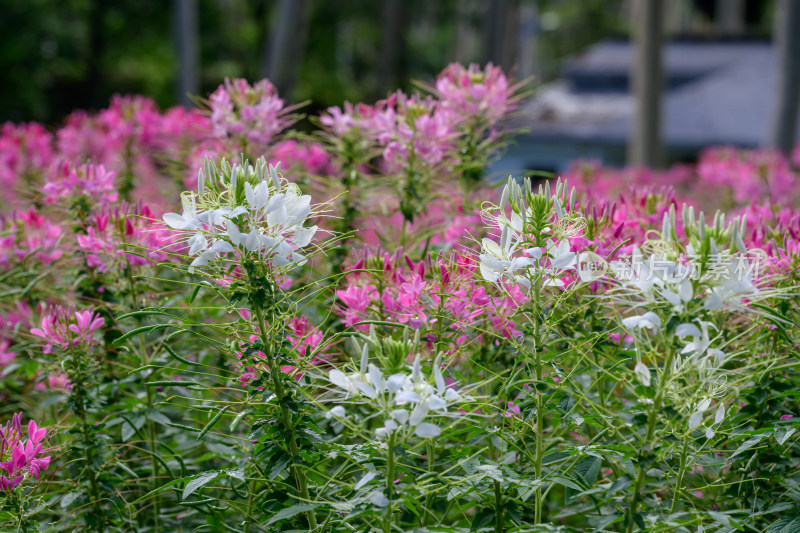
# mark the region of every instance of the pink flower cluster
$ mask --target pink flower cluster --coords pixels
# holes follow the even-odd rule
[[[280,163],[282,169],[289,169],[296,167],[310,174],[319,176],[336,174],[338,170],[321,144],[311,142],[307,143],[302,143],[292,139],[281,142],[274,146],[272,153],[271,162],[276,165]]]
[[[324,361],[326,355],[319,353],[315,353],[323,340],[323,335],[319,328],[311,324],[307,317],[300,316],[290,319],[287,325],[288,331],[286,337],[289,341],[299,362],[306,359],[311,355],[313,356],[304,363],[316,365]],[[258,374],[259,369],[265,362],[266,354],[260,351],[248,360],[244,360],[244,354],[239,352],[239,358],[242,362],[242,372],[239,378],[239,382],[244,384],[252,382]],[[294,365],[283,365],[280,370],[286,374],[293,374],[298,367]],[[257,342],[259,338],[255,335],[251,335],[250,342]],[[295,379],[300,379],[303,374],[295,374]],[[250,318],[249,313],[244,313],[245,318]]]
[[[63,232],[61,227],[42,216],[35,208],[31,208],[27,211],[22,211],[6,215],[0,213],[0,267],[8,267],[15,263],[21,263],[27,259],[43,265],[50,265],[59,260],[65,254],[62,245]]]
[[[111,267],[118,266],[143,265],[155,262],[161,262],[170,259],[168,251],[173,245],[174,235],[158,221],[150,208],[143,204],[130,205],[124,202],[97,211],[85,228],[86,234],[76,236],[78,249],[86,255],[86,264],[100,272],[106,271]]]
[[[56,170],[46,181],[42,190],[46,197],[46,202],[51,204],[63,198],[75,199],[89,197],[95,204],[106,205],[117,201],[119,196],[114,184],[115,172],[106,170],[102,165],[84,164],[77,167],[65,161]]]
[[[5,123],[0,132],[0,187],[2,187],[4,199],[10,204],[15,198],[15,189],[21,176],[33,180],[43,174],[53,159],[52,136],[41,124],[33,123],[16,125],[11,123]]]
[[[343,319],[345,325],[366,332],[370,326],[358,322],[373,320],[390,320],[421,331],[423,339],[431,343],[439,341],[459,345],[472,341],[478,341],[483,337],[472,326],[486,320],[484,327],[496,330],[508,337],[517,337],[521,332],[509,318],[517,307],[527,299],[520,289],[511,286],[509,295],[489,295],[485,288],[476,283],[474,273],[477,267],[470,257],[455,254],[449,261],[441,259],[431,266],[421,262],[415,262],[399,250],[393,254],[373,255],[367,250],[351,270],[359,270],[368,265],[382,264],[382,274],[355,272],[346,275],[347,287],[336,292],[340,305],[337,311]],[[440,333],[443,339],[436,339]]]
[[[460,157],[458,140],[462,136],[483,135],[487,127],[491,130],[516,104],[515,94],[518,88],[511,85],[500,69],[489,64],[482,71],[476,64],[466,68],[456,63],[446,68],[436,80],[436,86],[429,89],[436,96],[407,95],[400,90],[373,105],[345,103],[343,107],[332,107],[320,116],[320,123],[333,135],[347,139],[360,138],[367,140],[382,150],[383,158],[389,172],[397,172],[401,169],[411,172],[429,171],[443,165],[454,164]]]
[[[789,161],[777,150],[739,150],[732,148],[714,148],[704,151],[697,166],[697,174],[706,185],[713,187],[723,187],[730,190],[737,204],[748,203],[755,199],[769,199],[775,202],[785,202],[796,196],[800,185],[795,174],[790,170]]]
[[[97,342],[94,334],[105,324],[105,320],[99,314],[95,314],[92,309],[80,311],[56,306],[50,310],[48,314],[42,317],[40,327],[31,329],[30,333],[44,340],[43,350],[45,354],[53,353],[54,348],[64,350],[81,345],[87,347]]]
[[[453,63],[447,67],[438,75],[435,85],[436,92],[443,104],[457,114],[469,117],[480,118],[486,118],[491,128],[510,111],[516,107],[515,93],[517,88],[510,85],[508,79],[500,68],[489,63],[482,71],[479,65],[473,63],[467,67],[457,63]]]
[[[219,138],[243,139],[248,143],[259,147],[269,144],[278,133],[290,125],[292,121],[287,118],[283,100],[278,97],[277,89],[267,80],[262,80],[251,86],[245,79],[228,79],[208,98],[214,135]]]
[[[5,427],[0,427],[0,470],[4,471],[0,478],[0,489],[7,492],[12,490],[20,484],[27,474],[39,479],[41,471],[47,470],[51,461],[51,456],[43,457],[39,456],[49,452],[43,448],[43,440],[47,432],[46,428],[39,428],[34,420],[29,421],[27,429],[27,439],[23,439],[22,430],[22,412],[13,416],[12,420],[6,423]]]

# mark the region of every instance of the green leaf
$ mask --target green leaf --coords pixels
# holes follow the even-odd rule
[[[274,515],[267,521],[266,525],[270,526],[281,520],[293,517],[298,514],[313,510],[319,505],[316,504],[299,504],[283,509]]]
[[[780,427],[774,429],[774,436],[778,444],[782,445],[796,432],[796,428]]]
[[[606,493],[606,497],[609,497],[615,493],[621,490],[627,489],[632,483],[631,477],[624,475],[615,480],[611,485]]]
[[[206,484],[214,480],[219,475],[219,471],[214,471],[210,472],[207,472],[200,474],[186,484],[182,495],[182,499],[186,499],[192,494]]]
[[[470,526],[470,531],[476,531],[491,523],[494,519],[494,510],[490,508],[481,511],[474,517]]]
[[[731,455],[731,459],[751,448],[757,444],[765,437],[769,436],[770,434],[768,431],[767,433],[763,433],[752,436],[748,439]]]
[[[587,456],[580,461],[575,467],[574,472],[580,476],[589,488],[595,481],[600,471],[602,463],[602,459],[595,456]]]
[[[580,491],[585,490],[573,480],[564,477],[558,476],[554,476],[552,479],[553,482],[575,490]]]
[[[603,518],[597,525],[595,531],[602,531],[608,526],[621,520],[622,520],[623,516],[617,513],[615,513]]]
[[[800,515],[794,514],[787,516],[781,518],[770,526],[764,533],[800,533]]]
[[[273,480],[284,471],[290,462],[291,458],[288,454],[282,453],[279,457],[276,462],[271,469],[269,474],[270,480]]]

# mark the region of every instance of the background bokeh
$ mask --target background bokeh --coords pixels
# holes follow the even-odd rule
[[[288,101],[311,101],[311,110],[350,101],[372,101],[397,88],[409,89],[411,79],[429,80],[451,61],[472,62],[492,61],[520,77],[534,76],[542,83],[558,77],[566,61],[594,43],[610,37],[627,37],[630,24],[630,1],[617,0],[361,0],[191,0],[197,22],[188,26],[194,29],[197,48],[197,74],[193,93],[206,96],[226,77],[271,77]],[[0,120],[58,122],[73,109],[99,109],[107,106],[111,95],[137,93],[153,98],[163,108],[180,102],[182,94],[179,76],[179,21],[187,22],[179,0],[0,0],[0,73]],[[719,35],[715,0],[667,2],[667,34],[711,38]],[[744,1],[744,26],[738,37],[770,35],[772,1]],[[280,27],[288,28],[289,38],[279,51],[283,69],[269,63]],[[296,10],[295,16],[280,9],[290,3]]]

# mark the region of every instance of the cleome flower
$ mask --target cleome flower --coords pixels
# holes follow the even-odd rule
[[[524,191],[510,178],[502,193],[498,214],[485,211],[484,216],[500,233],[499,243],[489,237],[481,241],[480,272],[485,280],[498,285],[504,281],[520,286],[529,292],[534,276],[542,277],[542,287],[564,287],[562,277],[568,270],[577,270],[579,260],[589,256],[571,251],[569,238],[573,236],[576,224],[575,217],[565,210],[572,201],[567,199],[566,185],[558,182],[555,194],[551,196],[549,183],[535,195],[531,192],[528,180]],[[509,218],[505,212],[506,205],[511,202],[512,212]]]
[[[28,438],[23,440],[22,433],[22,413],[17,413],[5,427],[0,427],[0,490],[8,492],[12,490],[20,484],[27,475],[38,479],[41,471],[48,469],[51,460],[50,456],[40,458],[40,454],[45,453],[42,442],[47,432],[46,428],[39,428],[34,420],[29,421],[27,430]]]
[[[212,266],[228,254],[234,253],[234,257],[255,259],[277,269],[288,268],[305,263],[306,257],[298,251],[310,245],[318,226],[304,227],[305,220],[313,213],[310,196],[302,195],[297,185],[282,180],[278,168],[268,164],[262,157],[253,166],[246,159],[231,166],[223,158],[220,171],[212,160],[206,158],[204,168],[199,171],[198,192],[191,191],[182,193],[183,214],[167,213],[162,217],[167,225],[187,236],[188,255],[194,257],[188,271],[194,272],[195,268]]]
[[[29,333],[42,339],[47,343],[43,347],[43,353],[47,354],[52,353],[54,348],[67,349],[81,345],[88,346],[96,342],[95,332],[104,326],[105,320],[99,314],[95,314],[91,308],[83,311],[76,311],[71,309],[55,306],[49,313],[43,317],[39,328],[32,328]]]
[[[424,421],[430,416],[447,416],[449,406],[467,400],[453,388],[447,386],[441,371],[441,357],[437,357],[433,367],[433,384],[422,374],[419,355],[415,360],[410,374],[406,373],[396,373],[386,377],[376,365],[368,362],[368,347],[364,345],[359,372],[346,373],[336,368],[329,372],[328,381],[340,389],[345,398],[360,397],[376,407],[384,416],[383,426],[375,430],[376,437],[385,438],[399,431],[411,431],[420,438],[431,438],[441,434],[441,428],[433,423]],[[344,417],[343,406],[336,406],[329,412],[334,416]]]

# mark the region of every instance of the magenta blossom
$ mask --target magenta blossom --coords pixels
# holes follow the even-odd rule
[[[11,421],[6,423],[6,427],[0,427],[0,490],[8,492],[20,484],[28,474],[38,480],[41,471],[48,469],[51,460],[51,456],[39,457],[43,453],[48,453],[43,448],[43,440],[47,433],[46,428],[39,428],[34,420],[29,421],[27,429],[28,438],[23,440],[22,431],[22,412],[14,415]]]
[[[104,325],[104,319],[90,309],[81,311],[76,311],[56,306],[50,313],[42,318],[41,328],[31,328],[30,333],[43,339],[47,342],[43,347],[43,352],[47,354],[52,353],[54,348],[63,349],[82,345],[87,347],[96,342],[93,334]]]

